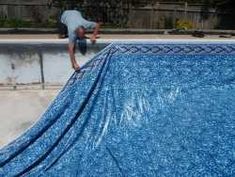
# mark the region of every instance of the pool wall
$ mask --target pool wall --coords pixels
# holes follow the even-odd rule
[[[41,84],[43,87],[47,85],[60,85],[64,83],[73,72],[71,66],[66,43],[63,41],[59,41],[55,42],[51,41],[35,41],[23,42],[25,41],[10,41],[0,42],[0,84],[4,86],[12,86],[30,84]],[[82,65],[90,59],[99,51],[105,47],[109,43],[101,43],[94,45],[88,44],[88,47],[86,55],[83,55],[76,51],[76,57],[79,63]]]
[[[67,50],[67,40],[54,40],[50,39],[46,40],[26,39],[28,40],[0,40],[0,85],[5,86],[9,86],[15,88],[19,85],[40,85],[41,88],[44,88],[50,85],[63,85],[69,77],[73,72],[73,68],[72,70],[69,57]],[[122,42],[122,43],[139,41],[137,42],[146,41],[142,39],[141,40],[135,39],[130,40],[122,39],[117,40],[107,39],[99,39],[97,44],[93,45],[88,42],[88,47],[86,55],[81,55],[80,52],[76,52],[76,57],[80,65],[82,65],[92,58],[95,54],[101,50],[106,46],[112,42]],[[147,42],[172,43],[230,43],[235,43],[235,40],[200,40],[202,39],[188,40],[165,40],[158,39],[150,40],[148,38]]]

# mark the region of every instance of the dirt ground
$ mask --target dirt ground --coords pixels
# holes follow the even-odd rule
[[[0,147],[1,147],[10,142],[21,134],[27,129],[34,124],[37,119],[43,114],[50,103],[55,97],[58,94],[59,88],[55,89],[41,90],[0,90],[0,143]]]

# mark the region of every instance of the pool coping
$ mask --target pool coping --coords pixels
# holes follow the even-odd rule
[[[140,39],[136,38],[138,39],[98,39],[96,44],[101,44],[120,43],[187,43],[185,44],[190,43],[214,43],[235,43],[235,39]],[[65,39],[0,39],[0,44],[44,44],[67,44],[69,40]],[[91,43],[88,39],[86,43],[91,44]]]

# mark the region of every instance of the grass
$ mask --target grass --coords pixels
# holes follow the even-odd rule
[[[49,19],[45,22],[36,22],[18,19],[0,19],[0,27],[3,28],[37,28],[41,27],[46,28],[53,28],[57,26],[57,24],[56,20],[50,19]]]
[[[56,28],[57,26],[57,21],[52,18],[49,18],[47,21],[43,22],[37,22],[28,20],[16,19],[6,19],[0,18],[0,28]],[[122,25],[114,24],[107,23],[102,25],[102,28],[120,28],[121,26]]]

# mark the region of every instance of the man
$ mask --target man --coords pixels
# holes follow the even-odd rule
[[[86,33],[86,29],[94,29],[92,36],[91,35],[90,39],[93,44],[96,42],[96,37],[98,33],[100,26],[100,24],[95,22],[89,21],[83,18],[80,12],[76,10],[67,10],[65,11],[64,11],[61,17],[61,20],[60,29],[63,34],[60,34],[60,37],[65,37],[67,31],[68,33],[69,42],[68,46],[68,50],[72,66],[75,70],[79,70],[80,68],[79,64],[77,62],[75,57],[75,53],[76,41],[79,40],[83,40],[86,38],[85,33]]]

